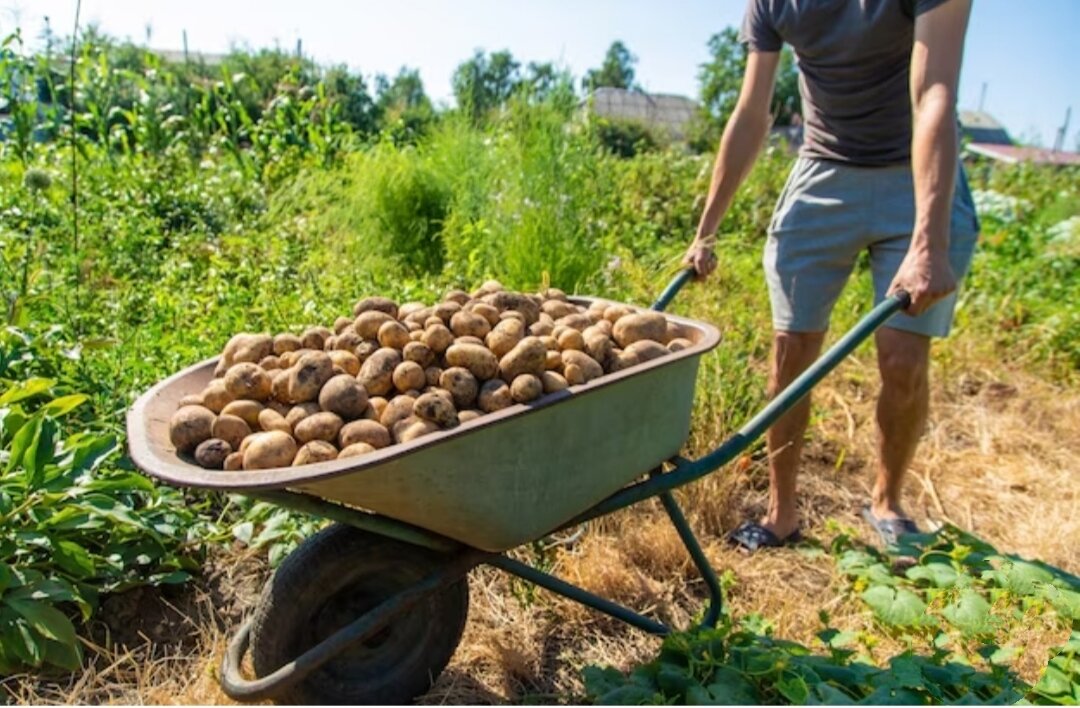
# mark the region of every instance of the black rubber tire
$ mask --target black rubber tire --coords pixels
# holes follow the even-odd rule
[[[275,671],[385,599],[436,571],[447,558],[436,552],[382,537],[342,524],[333,524],[310,538],[289,555],[266,584],[252,624],[251,649],[255,672],[260,678]],[[274,698],[279,703],[315,705],[407,704],[427,691],[446,665],[459,644],[467,616],[469,600],[466,577],[418,602],[369,640],[356,645],[324,665],[300,683]]]

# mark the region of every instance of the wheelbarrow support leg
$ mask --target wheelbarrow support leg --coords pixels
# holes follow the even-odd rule
[[[661,501],[674,526],[707,586],[710,596],[706,612],[701,624],[710,628],[714,628],[721,615],[722,607],[722,588],[715,572],[702,550],[689,524],[673,496],[672,492],[666,491],[659,495]]]

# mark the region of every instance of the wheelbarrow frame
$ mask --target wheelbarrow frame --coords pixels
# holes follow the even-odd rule
[[[254,701],[270,698],[296,684],[349,647],[372,636],[427,595],[454,583],[480,564],[494,567],[652,634],[665,635],[673,631],[671,627],[501,553],[483,551],[431,531],[378,514],[354,509],[306,494],[281,490],[256,490],[245,495],[300,512],[329,519],[355,528],[446,554],[448,563],[412,586],[387,599],[274,672],[252,681],[243,677],[240,666],[249,644],[253,621],[247,620],[230,642],[221,666],[220,684],[227,695],[235,700]],[[811,391],[813,387],[893,315],[911,304],[908,294],[900,292],[885,299],[731,437],[713,451],[695,460],[673,457],[670,470],[653,469],[645,480],[627,486],[556,529],[565,529],[620,510],[654,497],[658,497],[707,587],[710,596],[700,625],[714,627],[720,616],[723,601],[720,583],[672,492],[719,469],[750,447],[774,422]],[[693,276],[691,269],[679,272],[651,307],[662,312]]]

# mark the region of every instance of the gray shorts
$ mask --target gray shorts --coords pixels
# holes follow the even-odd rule
[[[799,157],[789,176],[770,224],[763,260],[770,296],[775,330],[816,333],[827,330],[830,314],[861,252],[868,251],[877,303],[882,300],[908,250],[915,214],[912,171],[909,165],[885,167],[858,167],[822,160]],[[949,257],[954,274],[960,281],[970,264],[980,228],[966,178],[960,167],[952,206]],[[887,326],[927,336],[942,337],[949,333],[956,301],[955,292],[916,318],[900,313],[888,322]]]

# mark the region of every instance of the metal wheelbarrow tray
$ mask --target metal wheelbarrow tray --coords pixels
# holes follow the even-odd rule
[[[160,383],[139,399],[129,414],[130,453],[137,466],[169,484],[244,493],[285,488],[410,523],[486,551],[502,551],[536,539],[589,508],[636,477],[676,455],[689,434],[695,380],[700,357],[719,343],[719,332],[711,325],[669,315],[668,319],[683,325],[692,347],[539,399],[535,404],[518,404],[456,427],[355,458],[278,469],[230,472],[207,470],[179,457],[169,441],[168,426],[180,398],[203,390],[212,377],[217,357],[193,366]],[[595,298],[573,298],[575,304],[588,306]]]
[[[178,456],[169,442],[168,423],[181,397],[200,391],[211,378],[216,359],[201,363],[158,384],[138,400],[127,417],[131,458],[141,470],[172,485],[233,491],[338,522],[306,540],[276,569],[254,613],[231,640],[221,667],[220,682],[227,696],[246,702],[271,698],[291,703],[401,704],[425,692],[450,660],[461,638],[468,611],[468,571],[484,563],[651,633],[667,634],[669,626],[504,555],[502,551],[655,497],[660,500],[703,579],[710,598],[699,623],[713,627],[720,617],[722,597],[719,581],[673,496],[673,490],[714,472],[743,452],[867,337],[911,301],[901,292],[879,304],[800,376],[720,446],[695,461],[676,456],[689,431],[696,374],[701,356],[719,343],[719,332],[709,324],[668,316],[687,329],[692,347],[526,405],[517,405],[459,426],[358,458],[262,471],[226,472],[205,470]],[[651,307],[661,312],[693,275],[683,270]],[[256,680],[246,678],[240,667],[250,646]],[[584,305],[595,299],[575,298]]]

